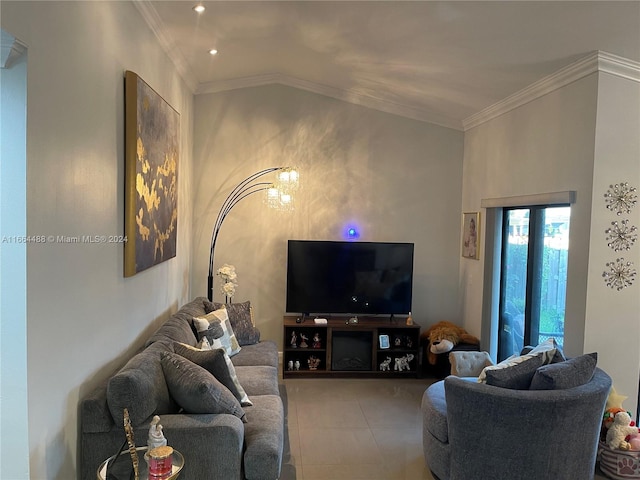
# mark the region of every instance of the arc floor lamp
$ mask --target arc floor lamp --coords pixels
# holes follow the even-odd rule
[[[293,195],[299,184],[299,173],[294,167],[272,167],[257,172],[244,179],[233,188],[223,203],[216,219],[212,233],[209,264],[207,293],[209,301],[213,301],[214,259],[215,247],[220,229],[225,219],[232,209],[241,201],[249,196],[259,192],[264,192],[264,203],[270,208],[287,211],[294,209]],[[278,172],[274,182],[261,181],[261,178],[273,172]]]

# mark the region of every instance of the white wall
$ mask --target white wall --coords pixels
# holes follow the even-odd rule
[[[618,216],[606,208],[604,196],[610,185],[626,182],[640,190],[640,87],[640,83],[603,73],[599,75],[598,92],[598,111],[595,142],[595,152],[588,280],[586,290],[585,351],[598,351],[600,363],[612,377],[617,392],[630,397],[622,405],[635,414],[640,372],[640,276],[640,245],[638,241],[629,251],[615,252],[607,246],[605,230],[611,226],[611,222],[628,219],[630,224],[640,228],[640,203],[628,214]],[[633,285],[621,291],[613,290],[605,285],[601,274],[606,270],[606,263],[617,258],[632,262],[637,273]]]
[[[119,235],[124,230],[124,69],[135,71],[181,113],[182,148],[180,152],[177,257],[128,279],[123,278],[123,246],[119,244],[31,244],[27,249],[27,331],[30,467],[31,479],[66,479],[75,478],[77,449],[77,415],[79,399],[121,364],[168,315],[189,299],[189,269],[191,258],[191,161],[193,97],[132,3],[123,2],[2,2],[2,27],[28,46],[27,122],[27,231],[29,235]],[[9,432],[2,432],[4,441],[10,440]]]
[[[22,55],[10,68],[0,70],[0,238],[0,352],[0,432],[11,432],[6,441],[0,441],[0,478],[9,478],[13,480],[29,480],[27,391],[26,314],[27,307],[26,288],[26,243],[20,242],[27,234],[26,205],[26,101],[27,65],[26,55]],[[2,30],[2,41],[7,38]]]
[[[465,152],[463,190],[463,210],[480,210],[480,201],[485,198],[495,198],[573,190],[577,192],[576,204],[572,204],[565,327],[565,349],[569,357],[592,351],[599,352],[599,365],[612,375],[618,391],[631,397],[624,407],[634,411],[638,385],[638,343],[639,335],[638,282],[627,292],[614,292],[604,286],[601,276],[606,262],[615,257],[604,241],[604,232],[611,220],[604,209],[603,196],[609,184],[627,180],[638,187],[638,123],[640,119],[637,83],[597,73],[588,76],[467,131],[465,135]],[[464,293],[464,326],[473,332],[480,331],[483,294],[483,263],[464,260],[460,269]],[[613,332],[606,333],[614,324],[625,338],[622,342],[612,340]]]
[[[573,190],[577,191],[577,202],[572,206],[570,238],[571,246],[568,269],[567,304],[565,326],[572,334],[564,339],[568,354],[580,353],[583,347],[586,270],[588,259],[588,239],[590,226],[597,83],[597,75],[594,74],[502,115],[466,132],[463,189],[463,209],[467,211],[480,210],[480,201],[484,199]],[[466,259],[461,266],[461,277],[465,293],[465,327],[472,331],[480,331],[483,287],[483,261],[475,262]],[[483,227],[481,235],[483,246],[486,232]]]
[[[228,217],[221,231],[215,253],[215,269],[227,262],[236,266],[239,284],[234,301],[251,300],[263,338],[275,340],[282,347],[282,316],[285,311],[286,239],[342,240],[347,224],[353,223],[359,227],[362,241],[415,241],[413,318],[424,326],[440,319],[459,319],[458,284],[460,210],[463,136],[461,132],[390,115],[288,87],[274,85],[196,96],[195,113],[194,170],[199,173],[194,182],[194,256],[192,283],[193,293],[205,295],[211,233],[218,210],[229,191],[243,178],[261,169],[274,166],[296,165],[301,169],[303,188],[298,196],[296,212],[281,214],[267,209],[258,197],[245,199]],[[216,281],[214,294],[219,302],[222,298]]]

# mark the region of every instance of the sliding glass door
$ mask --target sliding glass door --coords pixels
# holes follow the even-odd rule
[[[504,209],[503,217],[500,292],[500,331],[498,347],[498,361],[503,360],[513,354],[519,354],[525,345],[535,345],[553,336],[561,346],[564,340],[564,316],[565,312],[570,206],[533,206]]]

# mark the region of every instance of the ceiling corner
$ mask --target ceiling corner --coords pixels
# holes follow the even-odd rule
[[[143,18],[158,40],[162,48],[174,64],[179,74],[192,92],[196,92],[198,85],[198,81],[195,74],[189,66],[184,56],[180,53],[173,40],[166,32],[166,28],[155,8],[150,0],[132,0],[135,6],[141,14]]]

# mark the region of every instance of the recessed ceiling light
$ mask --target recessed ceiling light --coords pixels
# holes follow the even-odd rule
[[[205,11],[205,9],[204,5],[200,4],[198,4],[193,7],[194,12],[201,13]]]
[[[209,49],[209,54],[212,55],[217,55],[218,51],[217,49],[211,49],[210,51]]]

